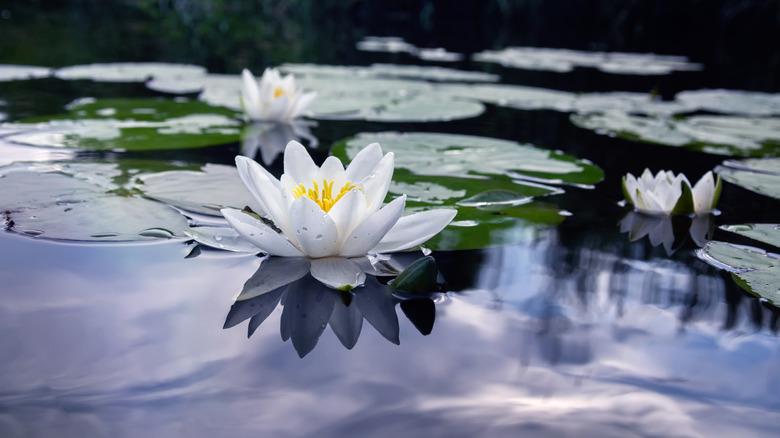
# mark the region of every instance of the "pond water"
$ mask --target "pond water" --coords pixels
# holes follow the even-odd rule
[[[780,101],[776,54],[761,63],[753,46],[742,76],[734,73],[736,17],[722,29],[705,20],[703,32],[722,32],[720,57],[697,35],[673,52],[667,40],[634,35],[627,43],[593,32],[591,45],[551,34],[571,17],[536,7],[531,15],[551,21],[550,32],[533,38],[509,25],[527,2],[488,2],[481,20],[496,19],[496,27],[467,42],[450,30],[480,8],[454,12],[433,1],[418,8],[300,4],[253,9],[240,2],[158,2],[102,6],[73,1],[48,10],[32,2],[3,7],[1,16],[19,46],[44,50],[6,50],[0,60],[0,352],[0,437],[271,436],[646,437],[776,436],[780,423],[780,274],[777,269],[780,180]],[[318,164],[332,153],[346,161],[373,140],[396,153],[396,170],[388,199],[407,193],[407,209],[458,208],[454,223],[424,246],[435,262],[436,285],[414,293],[393,288],[389,277],[368,277],[365,285],[347,293],[326,288],[288,260],[199,247],[182,232],[185,227],[220,224],[219,207],[253,205],[232,167],[236,154],[250,155],[279,177],[284,144],[293,137],[305,143]],[[693,181],[713,169],[725,178],[717,215],[665,218],[636,214],[622,204],[621,177],[647,169],[683,172]],[[304,122],[292,125],[245,124],[239,111],[240,70],[246,66],[259,75],[266,66],[278,66],[319,95]],[[416,249],[387,260],[405,267],[424,256]],[[621,24],[638,19],[642,8],[626,8]],[[262,285],[275,280],[280,288],[259,295]],[[658,11],[646,15],[648,29],[657,24]],[[761,15],[757,6],[735,17]],[[494,17],[499,4],[504,4],[505,19]],[[93,25],[69,31],[80,19]],[[245,20],[248,9],[264,20]]]

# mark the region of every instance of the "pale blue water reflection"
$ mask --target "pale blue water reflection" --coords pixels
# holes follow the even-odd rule
[[[647,436],[775,436],[780,419],[780,347],[771,331],[778,317],[753,300],[745,300],[705,264],[654,259],[646,254],[644,245],[605,238],[598,244],[567,247],[553,229],[530,243],[481,251],[436,254],[443,277],[455,277],[454,290],[436,305],[436,322],[431,335],[423,336],[405,317],[397,318],[400,346],[386,340],[380,330],[362,330],[351,351],[329,330],[325,330],[316,346],[303,360],[278,331],[286,310],[277,306],[249,339],[242,328],[221,329],[234,298],[260,265],[258,257],[209,252],[185,260],[191,248],[182,242],[142,245],[64,245],[2,233],[0,237],[4,299],[0,304],[0,347],[4,353],[0,366],[0,437],[74,436],[311,436],[396,436],[401,433],[438,436],[581,436],[604,437]],[[45,275],[37,266],[48,265]]]

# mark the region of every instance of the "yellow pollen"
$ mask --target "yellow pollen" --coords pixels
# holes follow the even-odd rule
[[[312,188],[306,188],[302,183],[293,189],[293,194],[296,200],[304,195],[317,203],[323,211],[327,212],[347,193],[356,187],[349,181],[346,182],[335,197],[333,195],[333,186],[335,181],[322,180],[322,186],[321,190],[316,180],[312,180]]]
[[[274,99],[278,98],[287,93],[281,88],[275,88],[274,91]]]

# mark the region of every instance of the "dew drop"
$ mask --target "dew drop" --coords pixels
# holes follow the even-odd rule
[[[223,237],[220,235],[216,235],[215,234],[214,239],[219,242],[220,241],[221,241]]]
[[[165,229],[159,228],[150,228],[140,232],[139,235],[147,237],[166,238],[172,238],[175,234],[170,231]]]
[[[95,233],[91,234],[91,237],[98,238],[104,238],[115,237],[119,235],[118,233],[114,232],[104,232],[100,233]]]
[[[44,234],[44,231],[35,229],[27,229],[29,230],[24,230],[23,233],[33,236],[38,236]]]
[[[302,227],[301,230],[305,232],[309,230],[308,229],[307,227]]]
[[[324,237],[323,236],[322,234],[318,234],[314,237],[318,240],[320,240]]]

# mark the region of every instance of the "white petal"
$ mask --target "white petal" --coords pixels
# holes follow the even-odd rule
[[[320,208],[318,204],[307,197],[303,196],[293,201],[290,210],[290,217],[292,229],[298,241],[298,245],[303,253],[312,258],[326,257],[338,254],[339,244],[338,230],[331,217]]]
[[[404,195],[389,203],[377,212],[369,216],[353,230],[345,240],[341,249],[340,255],[348,257],[359,256],[364,256],[382,240],[398,221],[402,214],[405,204],[406,196]]]
[[[255,78],[248,69],[244,69],[242,72],[242,86],[241,90],[245,111],[257,114],[259,99],[259,91],[258,84]]]
[[[437,234],[449,224],[455,216],[457,211],[453,209],[435,209],[416,213],[408,216],[401,217],[392,229],[391,229],[377,246],[371,250],[372,253],[393,252],[408,249],[425,242],[432,237]]]
[[[268,106],[267,113],[265,117],[269,120],[276,121],[283,121],[285,120],[290,101],[287,95],[283,95],[277,98],[272,98]]]
[[[183,229],[183,233],[195,240],[199,243],[214,248],[237,252],[258,253],[261,249],[245,239],[232,228],[226,227],[198,227],[194,228]]]
[[[346,169],[347,177],[350,181],[356,182],[361,182],[371,173],[382,158],[382,150],[379,143],[371,143],[360,151],[351,162]]]
[[[362,180],[359,185],[363,188],[364,193],[368,201],[369,213],[374,213],[380,209],[386,196],[391,182],[394,169],[394,156],[392,152],[386,154],[375,167],[371,174]]]
[[[303,255],[296,247],[281,234],[278,233],[262,222],[247,214],[234,209],[222,209],[221,212],[231,226],[236,232],[266,253],[273,255],[287,257],[298,257]]]
[[[715,183],[713,175],[711,171],[708,171],[705,175],[704,174],[692,189],[695,212],[698,214],[705,213],[711,211],[715,192]]]
[[[241,156],[236,156],[236,163],[239,175],[245,185],[268,215],[273,221],[285,234],[289,234],[290,228],[289,217],[286,206],[283,203],[280,191],[280,182],[254,160]]]
[[[365,197],[361,191],[357,189],[353,189],[346,194],[330,209],[328,213],[337,227],[340,241],[339,246],[342,246],[348,235],[353,231],[355,227],[366,219],[368,215],[367,203]]]
[[[357,264],[348,259],[340,257],[329,257],[311,260],[311,272],[312,276],[327,286],[335,289],[344,290],[352,289],[361,285],[365,282],[366,275]]]
[[[305,148],[302,144],[296,141],[290,141],[286,147],[284,157],[284,173],[288,175],[297,183],[310,184],[317,174],[318,168]]]
[[[256,273],[245,282],[242,292],[235,300],[240,301],[247,300],[276,289],[299,279],[306,275],[310,269],[310,264],[309,259],[302,257],[270,257],[263,260]]]
[[[293,119],[301,115],[311,104],[317,96],[317,92],[308,92],[300,95],[295,99],[292,105],[289,116],[290,119]]]
[[[346,173],[340,160],[334,156],[330,156],[323,162],[314,179],[318,184],[322,184],[323,180],[334,181],[333,190],[334,191],[333,195],[336,195],[341,189],[347,181]]]

